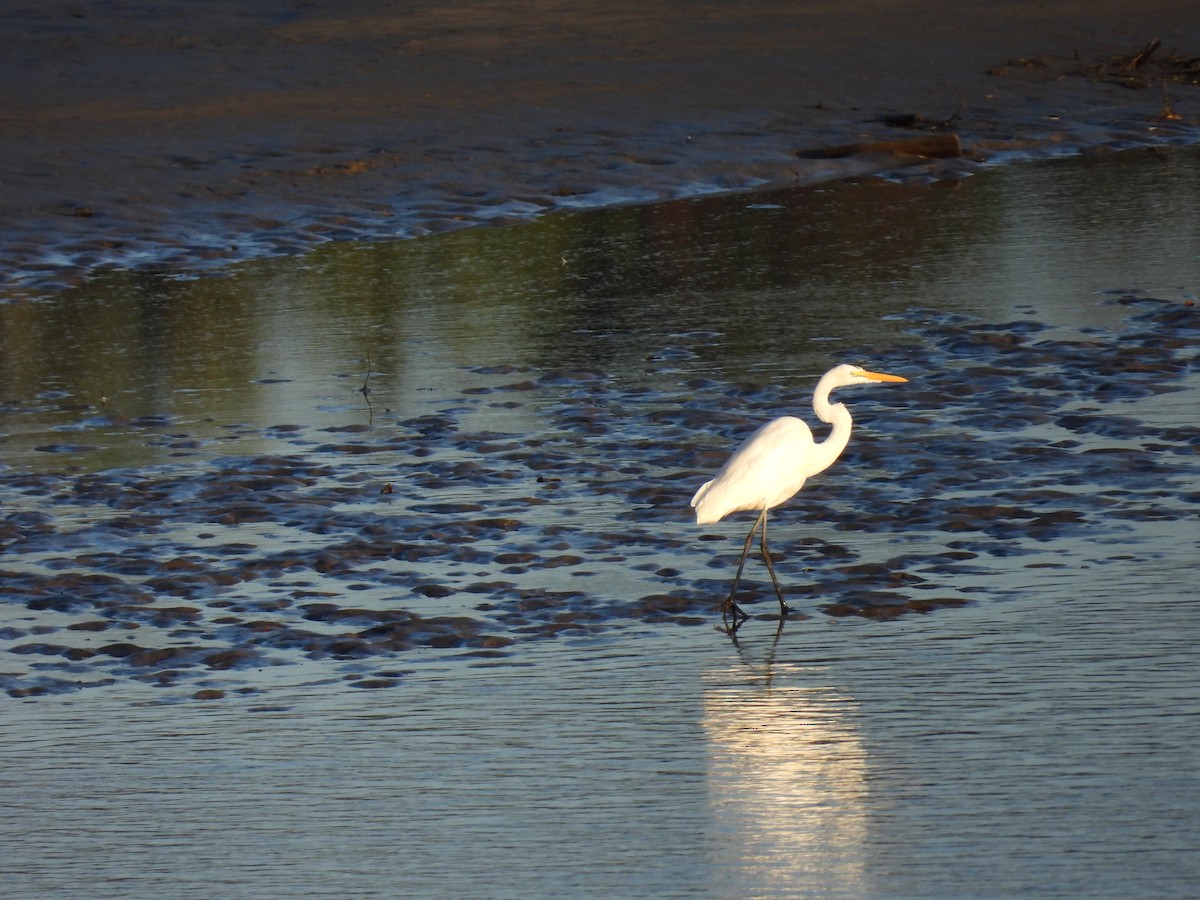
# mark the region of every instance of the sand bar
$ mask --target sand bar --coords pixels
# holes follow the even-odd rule
[[[906,153],[824,154],[825,148],[943,134],[959,136],[964,158],[929,163],[936,175],[953,175],[1005,154],[1046,154],[1139,144],[1193,143],[1200,132],[1200,5],[1171,2],[897,2],[870,0],[807,3],[577,2],[262,2],[84,4],[51,0],[7,7],[0,19],[0,299],[59,289],[108,264],[164,271],[197,269],[255,256],[298,253],[325,240],[406,236],[526,217],[554,208],[644,201],[701,192],[826,179],[916,162]]]

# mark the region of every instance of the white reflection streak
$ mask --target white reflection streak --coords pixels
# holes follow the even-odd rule
[[[861,895],[865,888],[865,851],[868,823],[864,748],[851,714],[857,707],[823,681],[822,669],[773,662],[773,645],[764,660],[753,661],[743,652],[743,660],[706,675],[702,722],[708,746],[708,792],[712,818],[711,849],[714,877],[741,896]]]

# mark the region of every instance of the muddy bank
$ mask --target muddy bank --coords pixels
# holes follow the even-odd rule
[[[878,0],[816,6],[692,4],[381,4],[356,2],[318,5],[210,3],[98,8],[56,1],[0,14],[0,182],[0,294],[10,297],[62,287],[105,265],[181,271],[253,256],[299,253],[326,240],[403,236],[523,217],[563,206],[599,205],[828,178],[919,163],[882,152],[833,157],[807,150],[935,132],[960,135],[965,157],[932,164],[939,175],[954,175],[998,154],[1075,152],[1083,148],[1194,140],[1198,116],[1195,57],[1200,56],[1200,9],[1170,3],[1006,4],[932,2],[900,7]]]

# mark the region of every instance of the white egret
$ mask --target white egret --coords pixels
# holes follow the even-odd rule
[[[808,478],[823,471],[835,462],[848,444],[852,428],[852,418],[844,403],[830,404],[829,395],[835,388],[884,382],[908,382],[903,377],[869,371],[859,366],[841,364],[828,371],[820,380],[813,394],[813,409],[821,421],[833,426],[825,441],[816,442],[808,425],[800,419],[790,416],[778,418],[762,426],[738,448],[713,478],[700,487],[691,500],[698,524],[713,524],[731,512],[761,510],[746,540],[730,594],[720,607],[722,614],[739,622],[748,618],[734,600],[745,562],[756,532],[761,528],[761,551],[780,603],[781,617],[790,611],[771,563],[766,534],[767,512],[796,495]]]

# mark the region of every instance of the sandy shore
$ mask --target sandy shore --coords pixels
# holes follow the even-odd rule
[[[416,234],[529,215],[556,207],[647,200],[696,192],[821,179],[898,164],[879,153],[829,159],[803,152],[835,145],[952,132],[961,138],[965,159],[937,163],[951,172],[1002,152],[1043,153],[1161,141],[1193,142],[1200,133],[1200,5],[1157,0],[994,4],[980,0],[909,3],[869,0],[807,4],[543,2],[383,3],[365,0],[318,4],[230,2],[91,5],[54,1],[0,12],[0,299],[74,284],[101,265],[181,270],[259,255],[298,253],[323,240]],[[1155,37],[1163,43],[1144,59],[1136,56]]]

